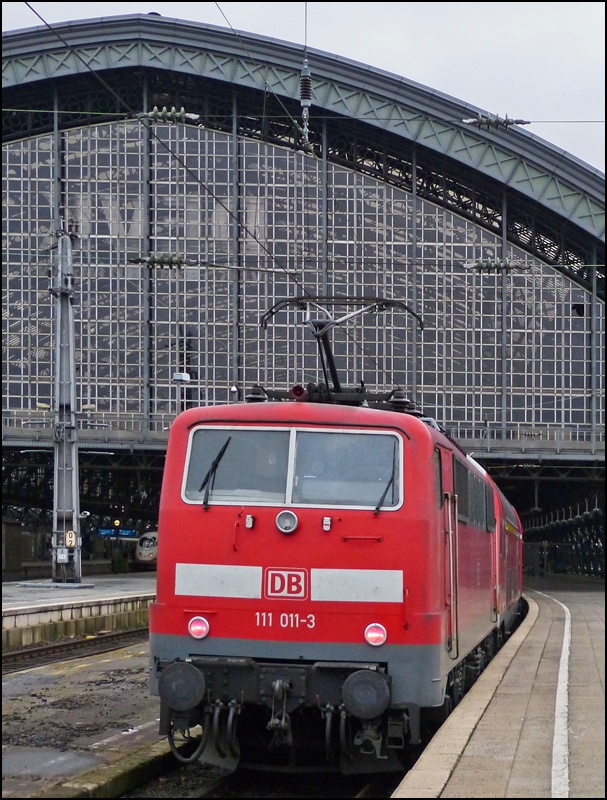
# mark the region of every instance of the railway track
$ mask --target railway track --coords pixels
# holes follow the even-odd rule
[[[238,770],[233,773],[221,777],[187,795],[188,798],[245,798],[249,797],[280,798],[367,798],[388,797],[402,779],[403,775],[360,776],[349,776],[320,773],[310,773],[306,775],[275,776]]]
[[[79,639],[59,641],[49,645],[35,646],[19,650],[3,652],[2,657],[2,675],[73,658],[79,658],[104,653],[139,642],[147,641],[149,633],[147,626],[138,628],[108,633],[101,633]]]

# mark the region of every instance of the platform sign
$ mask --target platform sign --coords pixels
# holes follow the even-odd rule
[[[114,528],[97,528],[97,534],[101,536],[112,537],[118,536],[124,538],[134,538],[138,535],[135,529],[123,529],[121,528],[117,530]]]

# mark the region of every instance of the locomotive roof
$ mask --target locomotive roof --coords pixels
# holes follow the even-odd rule
[[[470,470],[492,483],[490,476],[481,465],[465,453],[457,442],[416,415],[401,412],[357,406],[346,406],[338,404],[289,401],[268,401],[256,403],[235,403],[213,406],[198,407],[184,411],[176,419],[180,427],[190,429],[204,423],[223,424],[298,425],[337,427],[343,426],[370,429],[395,429],[404,433],[406,437],[426,437],[429,444],[434,441],[452,449],[458,450]]]
[[[190,429],[200,423],[239,424],[245,423],[267,425],[274,423],[278,425],[318,425],[335,427],[347,426],[382,429],[390,428],[399,430],[408,435],[415,433],[417,437],[425,432],[429,439],[442,438],[442,434],[425,423],[417,416],[396,411],[382,410],[360,406],[346,406],[338,404],[289,401],[285,402],[268,402],[256,403],[238,403],[189,409],[177,417],[180,425]]]

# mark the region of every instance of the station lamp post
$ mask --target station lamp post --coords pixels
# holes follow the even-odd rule
[[[53,404],[54,478],[52,551],[52,581],[81,583],[82,577],[81,553],[82,547],[79,484],[78,433],[76,418],[75,341],[73,304],[74,300],[72,254],[72,245],[76,235],[60,226],[57,232],[56,264],[50,290],[55,302],[55,371]],[[156,122],[183,122],[187,119],[194,121],[199,119],[198,115],[189,115],[183,110],[156,108],[145,117]],[[146,261],[153,265],[165,265],[166,254],[154,254]],[[179,267],[183,264],[182,256],[170,253],[168,266]]]

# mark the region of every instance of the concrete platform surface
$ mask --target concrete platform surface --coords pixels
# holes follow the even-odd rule
[[[81,601],[122,598],[156,592],[156,571],[145,572],[94,576],[88,577],[80,584],[53,583],[45,579],[38,580],[2,583],[2,610],[26,607],[36,607]]]
[[[156,572],[100,576],[80,584],[64,584],[41,580],[2,584],[2,650],[19,650],[34,644],[44,643],[67,637],[94,635],[103,630],[116,630],[148,626],[149,606],[156,596]]]
[[[158,738],[158,700],[148,693],[148,646],[140,643],[110,653],[79,658],[4,675],[2,691],[2,797],[52,797],[119,796],[124,792],[124,776],[130,770],[138,768],[148,775],[153,757],[168,751],[167,743]],[[97,786],[104,786],[105,794],[91,795],[88,791]]]
[[[528,616],[439,731],[416,764],[393,793],[393,798],[605,797],[605,710],[604,697],[605,655],[605,584],[595,579],[586,579],[575,576],[526,577],[525,595],[530,606]]]
[[[530,607],[529,614],[444,725],[392,796],[397,798],[450,797],[605,797],[604,630],[604,582],[572,576],[546,576],[526,579],[525,595]],[[139,691],[142,707],[120,719],[126,729],[109,731],[96,724],[96,736],[86,740],[78,737],[59,749],[65,756],[45,752],[50,743],[45,735],[37,744],[41,751],[32,764],[31,740],[7,740],[3,796],[33,796],[25,792],[34,788],[23,773],[28,773],[39,789],[55,784],[58,797],[69,785],[48,774],[56,769],[69,771],[71,796],[84,796],[81,782],[93,781],[98,791],[110,762],[118,772],[126,738],[139,746],[157,741],[156,700]],[[100,576],[93,589],[67,589],[3,584],[3,607],[76,601],[83,597],[123,597],[155,591],[155,574]],[[15,691],[23,697],[20,703],[37,702],[48,672],[55,674],[81,669],[88,659],[78,665],[35,669],[6,678],[3,687],[4,704]],[[64,754],[70,751],[103,759],[102,775]],[[145,647],[125,653],[139,663],[136,680],[145,683]],[[40,686],[23,686],[23,694],[15,688],[23,682],[40,681]],[[35,773],[48,771],[45,781]],[[113,656],[100,659],[105,666]]]

